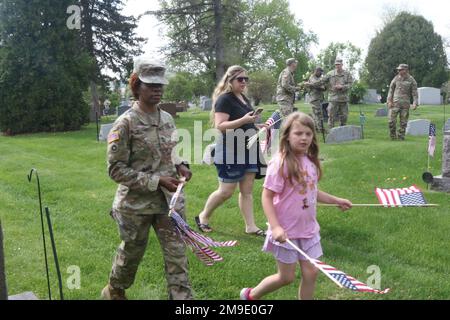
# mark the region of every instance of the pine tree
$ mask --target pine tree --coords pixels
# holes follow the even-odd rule
[[[77,30],[69,30],[66,23],[68,6],[73,2],[69,0],[48,1],[8,0],[0,0],[0,41],[2,45],[0,56],[0,130],[8,134],[12,134],[47,131],[54,131],[77,130],[87,121],[88,111],[88,105],[83,101],[82,92],[87,88],[90,63],[88,55],[81,49],[79,35]]]
[[[104,82],[104,77],[101,72],[108,69],[119,75],[122,79],[127,77],[133,57],[142,53],[141,47],[145,39],[136,36],[135,31],[137,27],[137,19],[131,16],[122,15],[120,12],[123,8],[123,0],[79,0],[79,4],[82,8],[81,15],[81,34],[83,46],[93,59],[94,65],[91,73],[89,74],[90,86],[92,97],[92,106],[90,115],[91,121],[95,119],[95,112],[99,112],[97,85],[102,85]]]

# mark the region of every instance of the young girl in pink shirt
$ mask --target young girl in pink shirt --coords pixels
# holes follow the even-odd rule
[[[338,205],[342,211],[350,209],[353,205],[349,200],[336,197],[319,190],[317,186],[322,174],[319,158],[319,149],[316,137],[313,120],[307,115],[296,111],[286,118],[283,124],[279,152],[271,161],[267,170],[262,197],[263,209],[270,225],[263,248],[264,251],[272,253],[277,261],[278,272],[265,278],[255,288],[244,288],[241,292],[241,300],[256,300],[267,294],[291,283],[295,280],[296,263],[300,264],[302,279],[299,291],[299,299],[305,300],[313,298],[314,289],[318,271],[310,262],[285,241],[289,239],[313,259],[317,259],[322,256],[322,248],[320,242],[319,225],[316,218],[316,202]]]

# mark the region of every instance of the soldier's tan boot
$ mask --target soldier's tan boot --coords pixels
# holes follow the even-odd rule
[[[109,284],[104,288],[103,289],[101,293],[101,296],[103,300],[127,300],[127,298],[125,294],[125,290],[123,289],[118,289],[114,288]]]

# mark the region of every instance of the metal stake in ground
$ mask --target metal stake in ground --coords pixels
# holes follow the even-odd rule
[[[64,300],[63,294],[61,274],[59,264],[56,248],[53,232],[50,214],[48,207],[45,207],[47,221],[51,242],[54,259],[58,280],[60,297],[60,300]]]
[[[4,259],[3,242],[3,236],[1,222],[0,220],[0,300],[8,300],[5,271]]]
[[[46,271],[47,282],[48,288],[49,300],[53,300],[51,298],[51,290],[50,285],[49,272],[47,254],[45,237],[44,224],[43,213],[41,197],[40,183],[38,174],[37,170],[33,168],[28,176],[28,181],[31,182],[33,172],[35,172],[36,180],[37,178],[38,195],[40,212],[41,226],[42,237],[44,250],[45,265]]]

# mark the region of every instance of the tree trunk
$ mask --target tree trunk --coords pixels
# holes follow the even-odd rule
[[[91,94],[92,100],[91,105],[89,119],[90,117],[90,122],[94,122],[96,121],[96,117],[100,118],[101,114],[100,109],[99,96],[98,98],[97,86],[95,82],[91,80],[90,83]]]
[[[215,36],[215,40],[216,72],[215,74],[216,78],[216,82],[220,80],[223,76],[225,72],[224,51],[224,40],[222,24],[223,9],[222,5],[221,0],[213,0],[214,9],[215,31],[214,38]]]
[[[94,0],[81,0],[81,4],[83,8],[81,20],[82,18],[82,31],[84,35],[83,38],[86,49],[93,58],[94,56],[94,46],[93,37],[92,22],[92,18],[94,7]],[[90,122],[96,122],[96,112],[100,118],[100,108],[96,82],[97,78],[97,74],[98,68],[95,57],[94,59],[90,77],[91,101],[90,110],[89,114],[89,118]]]

